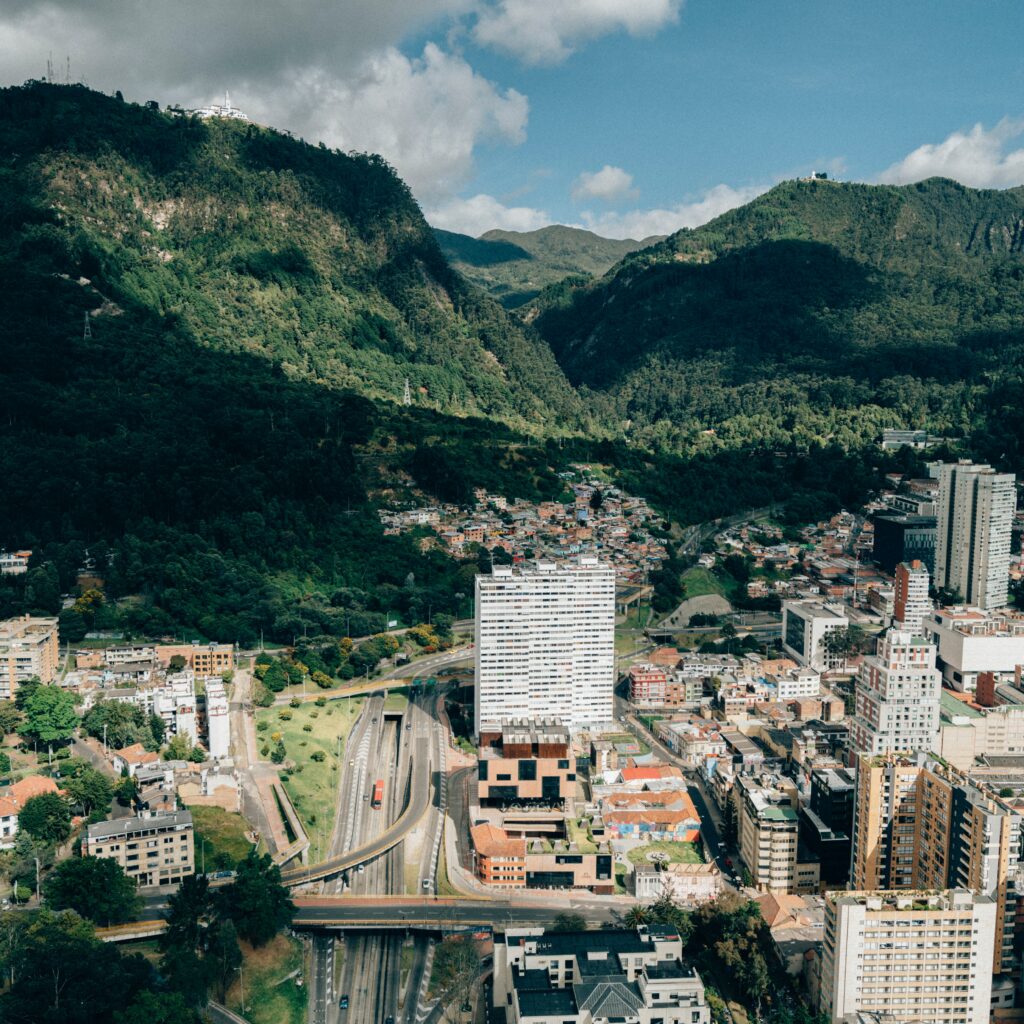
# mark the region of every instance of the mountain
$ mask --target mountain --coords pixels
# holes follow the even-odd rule
[[[851,448],[872,441],[884,426],[926,426],[943,435],[993,435],[992,448],[1020,450],[994,412],[1007,387],[1017,388],[1024,341],[1024,189],[974,190],[945,179],[906,186],[878,186],[816,181],[790,181],[699,228],[681,231],[652,247],[630,255],[598,281],[564,282],[548,289],[522,313],[546,338],[572,382],[614,402],[615,414],[639,442],[686,452],[756,445],[805,447],[831,439]]]
[[[464,501],[478,484],[538,497],[560,493],[564,485],[548,468],[544,439],[583,422],[579,401],[544,343],[451,271],[406,187],[379,157],[334,153],[245,122],[176,117],[77,87],[36,84],[0,91],[0,404],[1,545],[34,548],[38,564],[22,580],[0,577],[0,617],[27,608],[55,613],[83,563],[105,576],[112,604],[96,615],[65,612],[65,639],[78,640],[86,627],[172,633],[186,627],[209,637],[243,641],[342,631],[350,620],[366,633],[381,627],[386,610],[411,615],[419,606],[456,610],[453,594],[467,586],[457,562],[381,532],[373,491],[419,483],[439,495]],[[412,407],[401,405],[405,378],[412,383]]]
[[[519,307],[537,295],[543,288],[574,275],[600,276],[628,254],[662,240],[663,236],[654,236],[640,241],[607,239],[586,230],[559,225],[553,225],[530,232],[491,230],[476,238],[435,228],[435,234],[443,252],[452,266],[470,281],[482,288],[508,308]]]

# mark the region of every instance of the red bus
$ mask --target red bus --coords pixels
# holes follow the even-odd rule
[[[380,809],[382,805],[384,781],[378,779],[375,783],[371,802],[371,806],[376,809]]]

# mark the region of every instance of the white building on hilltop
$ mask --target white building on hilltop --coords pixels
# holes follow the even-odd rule
[[[1008,603],[1008,583],[1012,523],[1016,505],[1015,478],[1013,474],[999,474],[991,466],[964,462],[939,465],[939,488],[935,572],[936,588],[958,592],[964,602],[985,609],[1002,608]]]
[[[892,752],[932,751],[937,749],[940,730],[941,674],[936,667],[936,646],[921,637],[895,629],[891,629],[878,640],[877,654],[864,658],[856,685],[856,714],[851,724],[850,737],[851,750],[859,753],[880,754]]]
[[[585,555],[577,563],[563,565],[542,561],[531,567],[494,566],[491,573],[478,575],[475,582],[476,612],[476,732],[500,728],[501,721],[513,718],[558,718],[574,732],[613,721],[615,580],[613,568]]]
[[[203,118],[221,117],[246,121],[250,121],[249,117],[238,108],[231,105],[229,95],[226,90],[223,104],[211,104],[205,107],[189,110],[188,113]]]

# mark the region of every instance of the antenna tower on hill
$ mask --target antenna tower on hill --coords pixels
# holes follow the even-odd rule
[[[404,383],[403,406],[411,406],[412,402],[409,378],[406,378]]]
[[[93,338],[91,327],[90,315],[88,311],[85,311],[84,316],[84,321],[83,340],[89,340]]]

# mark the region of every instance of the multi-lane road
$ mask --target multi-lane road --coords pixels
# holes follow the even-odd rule
[[[301,888],[322,890],[311,898],[332,905],[346,905],[353,899],[375,907],[410,890],[432,892],[444,815],[444,761],[447,742],[437,711],[441,697],[435,693],[418,694],[402,713],[386,713],[384,700],[377,695],[368,699],[350,735],[342,769],[335,826],[321,863],[286,871],[285,879]],[[403,928],[394,933],[328,930],[314,932],[310,964],[309,1024],[385,1024],[389,1018],[415,1024],[431,940],[419,931],[406,936]],[[375,807],[374,788],[378,781],[383,783],[383,805]],[[417,844],[406,841],[415,832]]]

